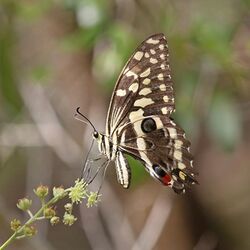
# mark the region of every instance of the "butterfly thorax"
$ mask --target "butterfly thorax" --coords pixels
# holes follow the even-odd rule
[[[93,137],[97,141],[98,145],[98,148],[101,154],[105,155],[109,160],[115,160],[115,159],[117,152],[117,145],[112,142],[108,136],[102,133],[96,132],[94,132]]]

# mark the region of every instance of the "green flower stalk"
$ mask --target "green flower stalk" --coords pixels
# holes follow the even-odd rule
[[[32,200],[25,198],[18,200],[17,207],[23,211],[29,213],[29,218],[26,222],[22,223],[17,219],[13,219],[10,224],[11,230],[15,232],[0,246],[0,250],[6,249],[9,244],[15,240],[30,237],[36,234],[37,230],[33,224],[38,221],[48,219],[51,225],[53,226],[59,223],[61,219],[56,214],[55,208],[55,204],[60,200],[64,198],[69,198],[70,202],[66,203],[64,206],[65,212],[63,216],[62,221],[65,225],[69,226],[73,225],[77,218],[72,213],[74,205],[81,203],[84,198],[87,198],[87,207],[91,207],[97,204],[100,200],[100,195],[96,192],[91,192],[87,190],[88,186],[84,180],[76,179],[74,186],[66,189],[62,187],[53,187],[53,194],[51,199],[47,201],[49,194],[49,189],[47,186],[41,185],[34,189],[34,192],[41,202],[41,208],[37,211],[33,213],[31,211],[32,204]]]

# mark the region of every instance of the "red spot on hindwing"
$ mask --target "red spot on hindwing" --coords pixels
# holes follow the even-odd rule
[[[162,176],[162,181],[164,185],[169,185],[171,180],[171,176],[167,174],[163,177]]]

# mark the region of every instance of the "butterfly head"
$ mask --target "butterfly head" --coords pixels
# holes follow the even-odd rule
[[[94,139],[98,140],[98,139],[100,136],[100,134],[95,130],[92,134],[92,135]]]
[[[108,156],[107,153],[107,147],[109,147],[109,144],[106,139],[108,138],[104,135],[105,134],[99,133],[99,132],[95,130],[92,134],[93,139],[97,141],[99,152],[103,154]]]
[[[92,134],[93,139],[97,141],[98,145],[102,143],[103,143],[103,139],[104,135],[95,130]]]

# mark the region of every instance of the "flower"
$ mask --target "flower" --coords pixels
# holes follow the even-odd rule
[[[30,208],[32,204],[32,200],[30,200],[26,198],[21,198],[23,199],[19,199],[17,205],[18,208],[24,211],[26,211]]]
[[[48,219],[53,217],[57,214],[56,213],[55,209],[51,207],[48,207],[44,209],[44,214],[45,218],[49,218]]]
[[[23,234],[28,237],[30,237],[36,234],[37,232],[36,228],[35,227],[31,225],[26,225],[28,226],[25,226],[23,230]]]
[[[102,195],[98,194],[98,192],[90,192],[89,196],[88,197],[87,207],[91,207],[95,205],[95,207],[100,200],[100,196]]]
[[[51,218],[50,221],[51,225],[53,226],[59,223],[60,222],[60,218],[57,216],[55,216]]]
[[[66,193],[64,188],[62,187],[54,187],[53,190],[53,196],[59,198],[57,199],[61,199],[66,196]]]
[[[10,224],[11,230],[16,231],[21,227],[21,223],[20,220],[16,219],[13,219]]]
[[[71,187],[69,191],[69,198],[71,199],[72,203],[76,203],[77,204],[82,202],[82,198],[83,200],[87,195],[87,189],[86,191],[87,184],[81,178],[80,182],[78,178],[75,182],[75,186]]]
[[[72,213],[73,205],[70,203],[68,203],[64,205],[65,210],[69,213]]]
[[[39,198],[44,199],[48,194],[49,188],[47,186],[41,185],[39,186],[35,189],[34,188],[34,192]]]
[[[65,213],[63,217],[63,223],[66,225],[70,226],[74,224],[74,223],[77,219],[75,216],[66,212]]]

